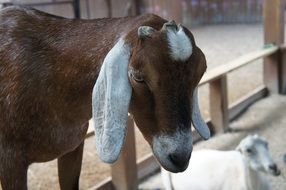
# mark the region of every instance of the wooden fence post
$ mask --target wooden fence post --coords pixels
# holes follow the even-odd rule
[[[107,12],[108,18],[111,18],[112,16],[112,4],[111,0],[106,0],[107,7],[108,11]]]
[[[282,59],[280,70],[280,77],[281,75],[280,79],[281,83],[280,84],[280,93],[282,94],[286,94],[286,49],[284,49],[284,51],[283,49],[281,53],[282,55],[281,61]]]
[[[128,5],[130,6],[128,11],[128,15],[126,16],[132,16],[139,15],[140,9],[139,4],[139,0],[129,0]]]
[[[284,43],[284,18],[285,0],[264,0],[263,9],[264,31],[264,42],[266,45],[271,44],[280,45]],[[267,87],[271,92],[276,93],[281,92],[282,86],[282,78],[283,74],[281,69],[282,67],[282,55],[280,50],[276,54],[269,56],[264,59],[264,82]]]
[[[128,121],[128,129],[126,138],[125,143],[120,156],[118,160],[112,165],[112,182],[116,190],[133,190],[137,189],[138,184],[137,179],[137,175],[136,154],[135,142],[134,127],[134,123],[133,119],[129,116]]]
[[[226,75],[223,75],[223,76],[211,82],[210,82],[209,86],[210,92],[210,109],[211,123],[213,124],[215,133],[220,133],[224,132],[227,127],[228,129],[229,122],[228,109],[228,105],[227,84],[227,79]]]
[[[81,15],[80,14],[80,4],[79,0],[73,0],[73,2],[74,14],[75,18],[79,19]]]
[[[166,1],[168,6],[168,10],[170,18],[171,19],[175,20],[178,23],[182,23],[182,0],[170,0]]]

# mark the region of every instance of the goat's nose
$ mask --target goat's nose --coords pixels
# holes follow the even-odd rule
[[[272,171],[277,171],[277,165],[275,164],[271,164],[273,165],[269,165],[269,169],[274,170]]]
[[[273,165],[269,165],[269,169],[273,171],[274,175],[280,175],[280,172],[276,164],[271,164]]]
[[[169,154],[169,158],[172,163],[178,168],[181,170],[185,170],[187,168],[191,154],[192,153],[187,153],[183,152],[185,153],[175,153]]]

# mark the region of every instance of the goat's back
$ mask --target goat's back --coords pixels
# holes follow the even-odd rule
[[[193,190],[228,190],[230,189],[235,190],[242,186],[238,184],[244,184],[244,180],[243,175],[244,171],[243,162],[241,155],[238,151],[228,151],[206,150],[202,150],[198,151],[194,151],[191,156],[190,163],[186,171],[181,173],[175,174],[171,174],[170,177],[172,184],[175,189],[184,190],[184,189]],[[166,178],[164,176],[168,175],[165,171],[162,174],[165,179],[164,184],[167,184]],[[237,183],[236,187],[232,186]]]

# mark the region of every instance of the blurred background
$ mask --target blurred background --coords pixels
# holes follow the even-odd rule
[[[173,19],[187,26],[193,26],[211,24],[219,24],[250,23],[255,23],[261,21],[262,6],[263,0],[1,0],[0,2],[5,6],[13,4],[31,6],[49,13],[70,18],[76,17],[80,18],[89,19],[107,17],[113,17],[128,16],[149,13],[155,13],[167,19]]]
[[[133,16],[148,13],[153,13],[161,16],[166,19],[172,19],[188,27],[194,35],[197,44],[202,50],[205,53],[208,65],[208,71],[218,66],[226,64],[239,57],[251,52],[262,49],[264,45],[263,26],[263,0],[0,0],[0,4],[4,7],[12,5],[20,5],[31,6],[37,9],[53,14],[69,18],[96,19],[94,18],[110,17]],[[230,105],[263,84],[263,67],[262,60],[258,60],[249,65],[230,73],[227,77],[227,98]],[[83,167],[80,182],[81,189],[87,189],[91,187],[110,176],[110,166],[101,162],[98,158],[95,152],[94,137],[90,137],[85,142],[85,147],[83,161]],[[29,168],[29,189],[59,189],[57,178],[56,160],[48,163],[34,164]],[[199,91],[200,97],[200,104],[205,119],[209,121],[210,115],[209,88],[209,84],[200,85]],[[137,161],[150,154],[151,150],[138,129],[135,129],[136,143],[136,149]],[[275,154],[278,158],[282,153],[280,148]],[[282,190],[279,184],[276,189]],[[271,146],[275,146],[274,142]],[[282,183],[281,180],[277,182]]]

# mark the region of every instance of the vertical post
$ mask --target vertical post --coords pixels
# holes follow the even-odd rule
[[[229,124],[228,109],[228,105],[227,84],[227,79],[226,75],[224,75],[219,78],[209,83],[210,95],[210,111],[211,121],[214,127],[214,132],[216,133],[220,133],[224,132],[227,127],[228,129]]]
[[[281,75],[280,79],[281,83],[280,84],[280,93],[282,94],[286,94],[286,48],[281,50],[282,52],[281,51],[282,56],[280,72],[280,77]]]
[[[79,0],[74,0],[73,2],[74,12],[75,18],[79,19],[80,17],[80,4]]]
[[[134,0],[135,10],[135,15],[139,15],[140,13],[140,7],[141,5],[140,0]]]
[[[264,44],[270,44],[281,45],[284,41],[284,18],[285,0],[264,0],[263,9],[264,32]],[[264,82],[267,87],[271,92],[276,93],[281,92],[281,63],[281,51],[279,51],[276,54],[269,56],[264,59]]]
[[[111,18],[112,16],[112,4],[111,0],[106,0],[107,5],[108,9],[108,17]]]
[[[172,0],[170,1],[170,0],[168,1],[169,3],[168,11],[172,14],[170,15],[171,19],[174,19],[177,23],[181,23],[182,21],[182,0]]]
[[[131,16],[138,15],[139,13],[139,7],[138,2],[139,4],[138,0],[129,0],[126,5],[125,10],[125,12],[124,16]]]
[[[128,121],[128,129],[124,147],[123,148],[121,154],[119,158],[112,166],[112,181],[115,188],[115,189],[119,190],[123,190],[127,189],[129,190],[133,190],[137,189],[138,184],[137,181],[137,174],[136,155],[135,142],[134,127],[134,123],[133,119],[129,116]]]

